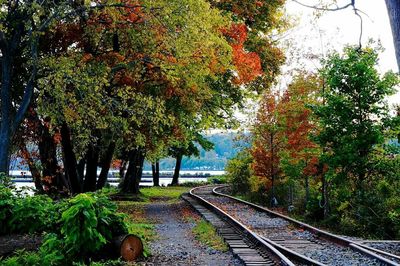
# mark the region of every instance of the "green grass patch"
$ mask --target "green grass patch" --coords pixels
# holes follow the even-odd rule
[[[197,240],[198,240],[202,243],[216,250],[226,252],[224,251],[228,251],[228,247],[226,243],[224,241],[217,233],[215,228],[208,222],[202,219],[198,220],[197,220],[196,224],[192,230]]]
[[[156,238],[156,234],[154,225],[149,223],[129,223],[128,226],[128,232],[137,236],[142,240],[144,247],[143,257],[147,257],[151,255],[150,249],[148,245],[148,243],[152,241]]]
[[[119,212],[122,212],[127,215],[125,220],[128,225],[128,232],[137,236],[142,240],[144,246],[144,250],[143,254],[145,258],[152,254],[151,253],[148,244],[156,238],[157,236],[153,222],[146,218],[145,213],[144,206],[149,203],[143,202],[119,201],[117,203]]]
[[[149,187],[143,188],[140,190],[141,194],[141,198],[146,202],[156,201],[160,201],[169,202],[169,203],[178,201],[180,195],[189,191],[191,187],[176,186],[174,187]]]

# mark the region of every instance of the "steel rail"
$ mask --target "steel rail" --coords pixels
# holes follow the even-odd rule
[[[217,190],[222,188],[229,187],[229,185],[222,185],[214,187],[213,192],[216,195],[229,198],[245,204],[263,212],[265,212],[273,216],[281,218],[289,222],[309,231],[313,233],[317,236],[324,239],[338,244],[347,247],[349,247],[357,251],[381,262],[387,265],[395,266],[399,266],[400,264],[397,263],[381,256],[382,255],[395,259],[400,259],[399,256],[361,244],[358,242],[347,239],[317,228],[277,212],[271,210],[265,207],[231,196],[224,193],[218,192]]]
[[[262,237],[255,233],[243,224],[233,217],[210,202],[205,199],[200,196],[202,195],[196,195],[195,190],[202,189],[213,186],[207,185],[194,188],[189,191],[189,195],[195,198],[214,211],[219,215],[225,217],[238,228],[248,237],[255,241],[261,246],[269,251],[273,255],[280,260],[281,265],[294,266],[293,260],[300,263],[308,265],[313,265],[322,266],[325,265],[292,251],[286,251],[285,249],[281,249],[276,243],[271,244],[271,241]],[[282,250],[286,255],[282,254]],[[287,258],[288,255],[291,259]],[[213,191],[211,191],[212,196]]]

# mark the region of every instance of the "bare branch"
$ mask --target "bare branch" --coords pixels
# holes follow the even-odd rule
[[[315,6],[305,4],[297,0],[291,0],[294,2],[302,6],[315,9],[317,10],[326,11],[336,11],[343,10],[350,7],[355,5],[355,0],[349,0],[351,1],[347,4],[343,6],[338,6],[334,8],[320,7],[315,5]]]

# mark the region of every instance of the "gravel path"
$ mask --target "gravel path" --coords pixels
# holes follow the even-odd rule
[[[146,206],[145,212],[148,219],[155,221],[156,232],[158,236],[156,240],[150,244],[150,248],[153,255],[144,262],[139,265],[166,265],[170,266],[177,265],[208,265],[212,266],[223,265],[233,265],[242,266],[241,262],[236,259],[230,251],[226,252],[221,252],[214,250],[199,243],[194,237],[191,231],[194,225],[194,223],[184,221],[182,217],[189,211],[192,212],[187,203],[181,201],[175,204],[161,203],[153,203]]]

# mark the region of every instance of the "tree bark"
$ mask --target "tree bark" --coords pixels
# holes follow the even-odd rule
[[[121,166],[119,172],[119,176],[121,181],[123,181],[125,177],[127,165],[128,165],[128,160],[125,160],[125,159],[121,162]]]
[[[112,141],[109,145],[106,152],[103,163],[102,167],[98,180],[97,185],[97,189],[102,189],[104,186],[107,180],[109,171],[111,164],[115,147],[116,146],[114,141]]]
[[[84,192],[96,191],[97,171],[98,162],[99,156],[99,151],[95,144],[90,144],[86,155],[86,171],[83,188]]]
[[[12,62],[11,57],[6,49],[2,49],[2,64],[1,89],[0,93],[1,101],[1,110],[0,141],[0,172],[8,175],[9,171],[9,155],[11,136],[11,97],[10,93],[11,81],[11,76]]]
[[[172,180],[171,185],[178,185],[179,183],[179,174],[181,166],[183,156],[181,153],[177,155],[176,161],[176,165],[174,170],[174,174]]]
[[[60,166],[58,165],[57,154],[57,145],[54,141],[53,137],[50,132],[48,127],[45,125],[40,125],[40,134],[39,138],[40,138],[38,145],[39,149],[40,160],[43,168],[42,172],[42,176],[47,180],[51,180],[51,183],[44,184],[49,187],[56,187],[59,192],[65,188],[69,190],[71,189],[66,179],[62,174]]]
[[[30,153],[27,148],[26,143],[22,143],[22,144],[20,147],[22,154],[24,158],[27,163],[33,179],[35,187],[38,192],[42,194],[44,192],[43,187],[41,180],[41,175],[39,169],[37,168],[35,163]]]
[[[385,0],[388,12],[390,22],[392,31],[393,39],[395,50],[396,58],[399,70],[400,68],[400,2],[397,0]]]
[[[62,142],[61,140],[64,156],[65,164],[64,166],[66,174],[67,174],[70,185],[70,190],[72,194],[82,193],[82,186],[78,176],[77,167],[77,163],[75,153],[74,153],[71,141],[70,132],[68,127],[66,123],[63,123],[62,127],[61,128],[61,132]]]
[[[135,150],[130,151],[129,160],[129,164],[122,186],[122,192],[127,193],[138,194],[139,192],[139,184],[141,179],[144,160],[145,156],[143,151],[139,149],[135,149]]]
[[[309,185],[309,178],[306,174],[305,179],[305,188],[306,192],[305,199],[305,209],[307,209],[307,207],[309,200],[310,196]]]
[[[158,160],[154,163],[156,164],[152,164],[153,183],[153,186],[158,186],[156,187],[160,186],[159,181],[160,174],[159,169],[159,162]]]

